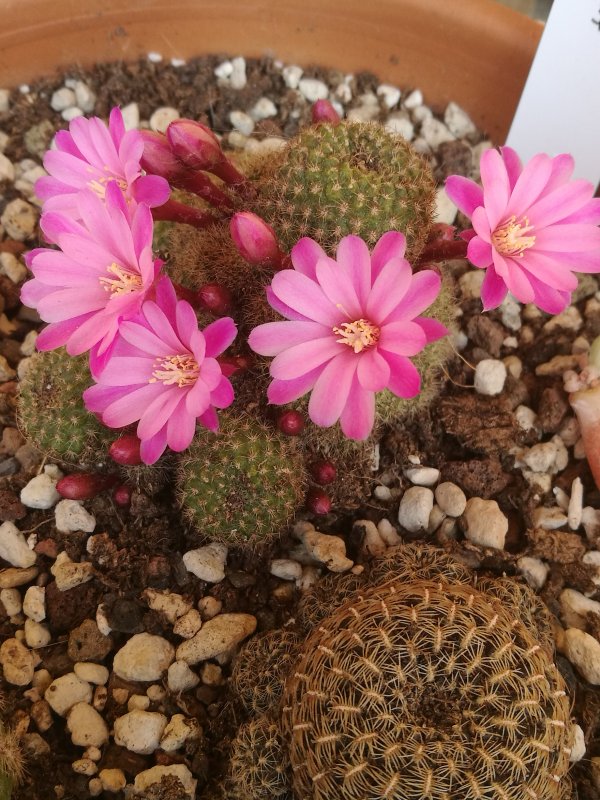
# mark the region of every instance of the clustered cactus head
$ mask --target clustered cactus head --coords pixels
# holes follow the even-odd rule
[[[464,584],[439,584],[427,581],[412,583],[393,582],[374,588],[328,617],[305,643],[304,653],[286,687],[282,719],[284,735],[288,743],[296,798],[344,798],[383,797],[398,800],[450,800],[459,796],[550,799],[565,797],[561,781],[568,769],[572,736],[569,720],[569,704],[561,676],[543,648],[519,620],[491,598]]]
[[[230,760],[230,780],[226,781],[225,788],[226,797],[232,800],[291,800],[290,783],[284,745],[279,727],[264,715],[241,726],[232,744]]]

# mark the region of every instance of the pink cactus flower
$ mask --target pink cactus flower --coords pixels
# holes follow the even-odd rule
[[[101,119],[78,117],[70,122],[69,131],[59,131],[56,136],[56,149],[48,151],[44,158],[44,166],[50,176],[39,178],[35,186],[36,195],[44,202],[44,211],[57,211],[74,216],[77,212],[76,194],[83,189],[91,190],[104,200],[108,183],[116,182],[128,201],[145,204],[151,207],[159,206],[166,202],[170,193],[168,182],[163,178],[152,175],[143,175],[140,164],[144,146],[141,134],[136,130],[125,131],[122,115],[119,108],[113,108],[110,115],[108,128]]]
[[[35,277],[22,286],[21,297],[24,304],[37,310],[41,318],[50,324],[41,332],[37,340],[38,350],[50,350],[64,345],[72,356],[91,350],[91,371],[99,369],[106,358],[120,322],[137,314],[162,265],[152,254],[153,225],[150,209],[142,204],[135,207],[131,218],[124,198],[115,182],[110,182],[107,188],[105,202],[89,190],[77,194],[77,214],[82,223],[60,213],[50,213],[42,217],[42,227],[52,241],[56,241],[61,250],[38,248],[27,254],[26,261]]]
[[[480,167],[483,188],[463,177],[453,175],[446,180],[446,193],[462,212],[472,219],[473,229],[464,233],[468,241],[467,257],[475,266],[487,270],[481,292],[484,310],[498,307],[509,290],[521,303],[533,303],[546,312],[556,315],[566,307],[578,281],[572,271],[598,273],[600,269],[600,199],[593,199],[594,189],[592,184],[583,180],[570,180],[575,163],[570,155],[562,154],[552,158],[545,154],[537,154],[523,167],[515,151],[503,146],[500,151],[488,150],[482,154]]]
[[[290,253],[293,267],[276,273],[267,292],[269,304],[288,320],[263,324],[254,329],[249,338],[250,348],[263,356],[275,356],[271,366],[272,381],[268,390],[269,402],[283,405],[311,392],[308,410],[311,421],[320,426],[329,427],[339,419],[344,435],[358,440],[368,438],[374,423],[375,393],[386,389],[403,398],[416,396],[420,390],[420,376],[409,358],[420,352],[426,344],[448,333],[445,327],[435,320],[419,316],[433,301],[440,291],[440,277],[429,269],[414,274],[404,257],[406,242],[403,234],[391,231],[382,236],[371,254],[363,240],[356,236],[347,236],[339,243],[335,260],[329,257],[315,241],[303,237]]]
[[[232,343],[237,333],[232,318],[221,318],[200,331],[195,313],[187,301],[177,300],[173,284],[164,276],[156,285],[156,301],[145,301],[137,318],[122,323],[111,359],[99,376],[97,384],[83,392],[87,409],[101,414],[102,421],[109,427],[123,427],[138,421],[137,435],[141,441],[140,454],[145,464],[155,463],[167,447],[178,452],[188,447],[194,436],[197,421],[211,430],[218,431],[218,419],[215,409],[228,407],[233,401],[233,389],[216,359]]]

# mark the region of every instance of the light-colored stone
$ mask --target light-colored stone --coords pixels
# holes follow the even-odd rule
[[[102,784],[102,789],[107,792],[112,793],[117,793],[124,789],[126,785],[126,777],[123,771],[117,768],[110,769],[104,769],[100,771],[98,777]]]
[[[445,124],[433,116],[430,116],[423,120],[420,133],[432,150],[437,150],[442,143],[455,140],[455,136],[450,131]]]
[[[67,728],[71,734],[72,744],[84,747],[92,746],[101,747],[108,742],[109,734],[108,728],[102,716],[90,705],[84,702],[78,702],[72,706],[67,715]]]
[[[7,521],[0,525],[0,557],[15,567],[22,568],[27,568],[33,566],[36,561],[36,555],[28,546],[24,536],[18,529],[13,522]]]
[[[231,61],[232,69],[229,78],[230,87],[236,90],[241,90],[247,85],[246,66],[246,59],[240,56],[232,59]]]
[[[179,660],[172,663],[168,668],[167,681],[170,691],[177,693],[187,691],[193,689],[199,684],[200,680],[199,676],[191,670],[187,662]]]
[[[223,684],[223,677],[222,670],[220,666],[211,662],[206,662],[201,666],[200,676],[203,684],[211,686],[219,686]]]
[[[228,551],[227,545],[220,543],[214,542],[203,547],[188,551],[183,556],[183,561],[187,570],[202,580],[212,583],[217,583],[223,580],[225,576],[225,567]]]
[[[255,104],[249,112],[251,119],[255,121],[261,121],[261,120],[276,116],[278,112],[277,107],[271,99],[263,96]]]
[[[431,534],[435,532],[441,525],[446,517],[446,515],[440,508],[436,503],[432,509],[430,514],[427,528],[427,532]]]
[[[430,487],[436,484],[440,476],[440,471],[436,468],[424,466],[414,466],[404,470],[404,474],[413,485]]]
[[[545,583],[550,569],[548,565],[539,558],[527,556],[523,556],[517,560],[517,566],[520,572],[531,587],[537,590],[541,589]]]
[[[557,455],[557,446],[553,440],[548,442],[540,443],[533,446],[526,452],[522,458],[523,462],[534,472],[545,473],[552,471],[554,467]]]
[[[165,776],[176,776],[183,786],[184,790],[191,800],[196,796],[196,792],[197,780],[193,778],[192,774],[185,764],[173,764],[168,766],[156,766],[137,774],[134,783],[134,794],[140,796],[144,796],[149,788],[154,784],[160,783],[161,779]]]
[[[80,679],[74,672],[59,677],[53,681],[45,692],[44,697],[54,711],[60,716],[65,716],[70,709],[77,703],[91,703],[92,699],[92,689],[89,683]]]
[[[551,333],[562,329],[576,332],[580,330],[583,325],[583,319],[577,307],[573,305],[566,308],[563,312],[550,318],[543,326],[544,332]]]
[[[95,517],[87,511],[79,501],[75,500],[63,499],[55,506],[55,518],[57,530],[64,533],[80,531],[90,533],[94,531],[96,524]]]
[[[88,790],[90,797],[98,797],[103,791],[103,787],[102,783],[99,778],[93,776],[88,783]]]
[[[468,499],[463,516],[466,538],[473,543],[482,547],[486,547],[503,550],[508,527],[508,520],[499,507],[496,501],[476,497]]]
[[[47,646],[50,642],[52,637],[47,626],[41,623],[31,619],[26,619],[24,625],[25,639],[27,646],[32,649],[36,649]]]
[[[80,679],[95,685],[104,685],[108,682],[109,674],[108,668],[102,665],[91,662],[76,662],[74,665],[74,672]]]
[[[149,712],[136,709],[117,718],[114,723],[114,737],[115,743],[133,752],[141,754],[150,754],[158,749],[161,737],[167,724],[167,716],[156,712]]]
[[[507,376],[507,370],[505,365],[500,359],[482,359],[477,365],[475,371],[474,386],[477,393],[487,396],[494,396],[502,393]]]
[[[301,578],[302,572],[302,566],[299,562],[289,559],[275,559],[271,561],[270,568],[270,573],[276,577],[286,580],[297,580]]]
[[[46,615],[45,600],[45,587],[41,586],[30,586],[26,592],[23,601],[23,611],[27,617],[36,621],[40,622],[44,620]]]
[[[586,618],[588,614],[600,615],[600,602],[591,599],[579,592],[571,588],[567,588],[561,592],[559,599],[561,610],[561,618],[565,627],[585,630],[587,626],[587,620]]]
[[[62,551],[58,556],[50,569],[55,578],[57,588],[61,591],[66,591],[89,581],[93,578],[94,568],[90,562],[73,562],[69,557],[66,552]]]
[[[377,526],[380,535],[388,547],[395,547],[403,542],[396,529],[387,518],[382,518],[379,522]]]
[[[123,122],[126,130],[134,130],[140,127],[140,116],[138,102],[132,102],[121,108],[121,112],[123,117]]]
[[[173,633],[176,635],[186,639],[192,638],[200,629],[202,625],[202,618],[200,613],[197,609],[192,608],[177,620],[173,627]]]
[[[255,122],[253,118],[248,114],[240,110],[232,110],[229,115],[229,121],[233,127],[245,136],[250,136],[254,130]]]
[[[9,236],[19,242],[23,242],[31,238],[35,232],[38,217],[38,213],[34,207],[22,199],[18,198],[9,202],[6,206],[0,218],[0,222]]]
[[[582,518],[582,523],[587,537],[591,542],[595,542],[598,537],[600,537],[600,509],[595,509],[590,506],[583,507]]]
[[[216,77],[224,81],[229,79],[233,71],[233,65],[231,61],[227,60],[222,62],[214,69],[214,73]]]
[[[464,299],[478,299],[480,298],[483,281],[485,277],[485,271],[480,269],[475,269],[466,272],[459,278],[458,282],[461,293]]]
[[[23,608],[20,591],[16,588],[0,589],[0,601],[8,617],[14,617],[21,613]]]
[[[84,113],[88,114],[94,111],[96,99],[96,95],[86,83],[80,80],[75,81],[73,88],[75,92],[76,104]]]
[[[299,82],[303,74],[303,69],[296,65],[288,65],[282,69],[282,75],[286,86],[291,89],[297,89],[299,85]]]
[[[4,181],[12,183],[15,179],[15,169],[13,164],[7,156],[0,152],[0,181],[4,182]]]
[[[376,93],[382,100],[384,105],[387,109],[391,109],[397,105],[401,98],[401,92],[398,87],[388,84],[380,84],[377,88]]]
[[[74,772],[84,775],[88,776],[92,776],[96,774],[98,770],[97,765],[90,759],[81,758],[83,759],[78,759],[72,762],[72,768]]]
[[[569,763],[576,763],[584,757],[586,752],[585,736],[582,728],[576,724],[573,727],[573,743],[569,759]]]
[[[170,719],[164,731],[160,741],[160,748],[166,752],[174,752],[182,747],[187,739],[198,730],[197,724],[191,720],[186,718],[183,714],[175,714]]]
[[[414,109],[422,105],[424,100],[423,95],[420,89],[415,89],[406,97],[403,103],[403,106],[408,109]]]
[[[434,223],[454,224],[458,211],[457,207],[450,198],[443,187],[439,187],[436,191],[434,211]]]
[[[177,593],[166,590],[158,590],[149,588],[144,591],[143,596],[151,609],[162,613],[171,624],[175,624],[176,620],[188,612],[192,607],[192,601]]]
[[[31,582],[38,574],[39,570],[37,566],[33,566],[25,569],[11,567],[0,571],[0,589],[14,588]]]
[[[384,126],[387,131],[401,137],[407,141],[411,141],[414,137],[414,126],[410,119],[402,112],[398,112],[389,116]]]
[[[463,491],[456,484],[447,481],[438,485],[435,490],[435,499],[441,510],[450,517],[458,517],[462,515],[465,509],[467,500]]]
[[[211,619],[221,612],[222,606],[222,602],[217,598],[216,598],[211,595],[207,595],[199,600],[197,606],[201,614],[203,620]]]
[[[293,530],[301,541],[309,557],[326,566],[330,572],[345,572],[353,566],[353,561],[346,556],[346,548],[344,540],[337,536],[322,533],[314,529],[315,528],[309,523],[302,526],[297,524]]]
[[[164,672],[174,660],[175,651],[172,645],[162,637],[144,633],[135,634],[115,655],[113,663],[113,670],[121,679],[133,681],[152,681],[159,680]]]
[[[183,642],[177,649],[176,654],[177,660],[182,660],[190,664],[194,664],[229,653],[238,645],[255,631],[257,623],[256,617],[248,614],[224,613],[206,622],[198,633],[191,639]]]
[[[566,525],[567,521],[567,517],[561,508],[557,507],[538,507],[533,512],[532,517],[533,523],[536,528],[541,528],[545,530],[556,530]]]
[[[524,431],[535,430],[537,421],[537,414],[530,408],[524,405],[520,405],[514,410],[515,419],[519,427]]]
[[[329,92],[327,84],[320,80],[312,78],[302,78],[299,80],[298,87],[299,91],[308,102],[313,103],[322,99],[327,99]]]
[[[568,659],[576,668],[584,678],[588,682],[593,685],[600,685],[600,643],[592,636],[576,628],[570,628],[565,631],[564,644],[564,648],[565,654]]]
[[[451,133],[458,139],[462,139],[477,132],[476,128],[469,116],[459,105],[454,102],[450,102],[445,110],[444,117],[445,124]]]
[[[499,308],[503,325],[512,331],[516,332],[522,327],[521,314],[521,306],[509,292]]]
[[[388,502],[393,499],[393,495],[391,491],[388,486],[383,485],[379,485],[374,488],[373,492],[373,496],[377,499],[383,502]]]
[[[51,108],[55,111],[60,112],[68,108],[76,105],[76,99],[75,92],[71,89],[64,86],[57,90],[52,94],[50,102]]]
[[[424,532],[428,527],[429,519],[434,503],[434,494],[432,490],[428,488],[419,486],[414,486],[405,491],[400,502],[398,513],[398,521],[401,527],[412,533]]]
[[[173,107],[163,106],[154,111],[149,120],[150,128],[154,131],[161,133],[165,133],[170,123],[180,118],[179,111]]]
[[[577,530],[581,524],[582,520],[583,506],[583,485],[580,478],[576,477],[573,481],[571,488],[571,494],[568,509],[568,525],[571,530]]]
[[[139,710],[146,710],[150,707],[151,699],[146,695],[135,694],[128,698],[127,707],[128,711]]]
[[[44,510],[51,508],[61,499],[59,494],[56,489],[57,479],[53,478],[50,474],[44,472],[31,479],[20,492],[20,499],[23,504],[29,508]]]
[[[373,521],[362,519],[354,522],[353,527],[353,531],[358,533],[357,539],[362,539],[362,551],[364,555],[377,558],[383,556],[387,548],[387,545],[381,536],[377,527]]]
[[[0,647],[0,663],[2,666],[5,681],[13,685],[20,686],[25,686],[31,683],[34,675],[35,659],[34,655],[28,648],[15,638],[11,638],[4,641]]]

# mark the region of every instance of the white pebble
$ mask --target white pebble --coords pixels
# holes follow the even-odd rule
[[[149,123],[152,130],[161,133],[165,133],[167,128],[170,123],[180,118],[180,115],[178,110],[172,107],[158,107],[150,117]]]
[[[398,521],[401,527],[412,533],[424,532],[428,527],[429,519],[434,503],[434,495],[430,488],[416,486],[408,489],[404,492],[399,506],[398,515]]]
[[[162,613],[173,626],[178,618],[186,614],[192,607],[192,601],[185,598],[180,594],[166,590],[160,590],[149,588],[144,591],[143,596],[151,609]]]
[[[50,103],[51,107],[54,111],[61,112],[68,108],[72,107],[76,105],[76,98],[75,93],[71,88],[63,87],[53,92]]]
[[[456,137],[461,139],[472,134],[476,133],[476,127],[466,112],[454,102],[450,102],[446,108],[444,116],[444,121],[450,132]]]
[[[109,674],[108,668],[102,665],[91,662],[77,662],[74,666],[74,672],[80,679],[85,681],[94,685],[104,686],[108,682]]]
[[[137,681],[152,681],[159,680],[164,672],[173,661],[175,652],[173,646],[163,637],[152,635],[144,632],[135,635],[114,655],[113,670],[117,676],[124,680]]]
[[[84,112],[79,108],[77,106],[73,106],[73,107],[66,109],[61,112],[61,116],[65,121],[69,122],[76,118],[83,116]]]
[[[261,97],[255,104],[249,112],[250,116],[254,121],[258,121],[272,117],[277,116],[277,107],[271,99],[267,97]]]
[[[146,755],[152,753],[159,748],[160,740],[167,723],[167,717],[157,712],[149,712],[136,709],[116,719],[114,723],[114,737],[115,743],[133,752]]]
[[[76,104],[84,113],[90,113],[94,110],[96,99],[96,95],[88,85],[82,81],[78,80],[75,84],[74,88],[76,100]]]
[[[583,506],[583,485],[581,479],[578,477],[572,482],[571,493],[568,509],[568,525],[571,530],[577,530],[581,524],[582,520]]]
[[[90,746],[101,747],[108,742],[109,736],[108,728],[102,716],[90,705],[84,702],[79,702],[72,706],[67,716],[67,727],[71,735],[72,743],[77,746],[88,747]]]
[[[67,553],[63,551],[58,556],[50,569],[52,575],[54,575],[57,588],[63,592],[89,581],[93,578],[93,567],[91,563],[87,562],[73,562],[69,557]]]
[[[436,487],[435,492],[435,500],[443,512],[448,515],[455,518],[461,516],[464,512],[467,501],[465,494],[457,485],[451,482],[443,482]]]
[[[422,466],[414,467],[404,470],[404,474],[413,485],[430,487],[437,483],[440,476],[440,472],[437,468]]]
[[[453,135],[448,129],[444,123],[432,116],[425,119],[422,123],[420,133],[427,143],[433,150],[437,150],[442,143],[452,141],[456,138]]]
[[[532,517],[533,523],[536,528],[540,528],[544,530],[556,530],[567,524],[567,517],[561,508],[557,507],[538,507],[533,512]]]
[[[405,108],[410,110],[414,109],[423,104],[423,95],[420,89],[415,89],[406,97],[403,104]]]
[[[587,614],[600,614],[600,602],[591,599],[579,592],[573,589],[564,589],[559,596],[559,601],[561,609],[561,618],[565,627],[578,628],[585,631],[587,625]]]
[[[214,70],[214,73],[216,77],[224,80],[229,79],[233,72],[233,65],[231,61],[227,60],[218,65]]]
[[[436,192],[434,212],[434,222],[439,223],[452,224],[455,220],[458,210],[457,206],[450,199],[445,190],[444,187],[440,187]]]
[[[478,269],[476,270],[471,270],[462,275],[458,281],[461,293],[464,299],[479,299],[481,294],[481,290],[485,274],[484,270]]]
[[[592,636],[576,628],[570,628],[565,631],[564,637],[565,639],[565,655],[569,660],[577,669],[586,681],[594,685],[600,684],[600,643]]]
[[[360,104],[348,111],[347,116],[348,120],[356,122],[368,122],[373,120],[379,116],[380,112],[380,106],[376,95],[372,93],[365,93],[359,97]]]
[[[80,679],[73,671],[64,675],[54,680],[47,689],[44,694],[44,698],[55,712],[60,716],[65,716],[70,709],[77,703],[90,703],[92,699],[92,689],[89,683]]]
[[[63,499],[55,506],[55,518],[57,530],[64,533],[77,531],[89,533],[93,532],[96,525],[95,517],[86,510],[79,501],[75,500]]]
[[[152,63],[160,63],[163,59],[163,57],[161,53],[154,51],[152,51],[147,54],[147,59]]]
[[[256,617],[248,614],[234,613],[224,613],[206,622],[198,633],[191,639],[183,642],[177,649],[176,654],[177,660],[182,660],[190,664],[195,664],[219,656],[228,656],[236,646],[255,631],[257,623]]]
[[[477,545],[501,550],[503,549],[508,528],[508,520],[499,507],[496,501],[476,497],[468,499],[463,517],[465,525],[465,535],[468,540]]]
[[[511,294],[508,294],[500,306],[501,317],[503,325],[512,331],[516,332],[522,327],[521,314],[521,307]]]
[[[182,747],[187,739],[197,730],[197,725],[182,714],[174,714],[169,721],[164,731],[160,741],[160,748],[166,752],[174,752]]]
[[[56,489],[57,478],[56,480],[46,472],[32,478],[21,491],[20,495],[20,499],[23,504],[29,508],[46,510],[54,506],[61,498]]]
[[[376,91],[377,95],[381,97],[386,108],[391,109],[399,103],[401,96],[401,91],[395,86],[387,84],[380,84]]]
[[[596,538],[600,536],[600,509],[595,509],[589,505],[583,508],[582,517],[582,523],[587,537],[591,542],[595,542]]]
[[[7,521],[0,525],[0,557],[15,567],[26,568],[33,566],[37,559],[36,553],[28,547],[27,543],[24,536],[12,522]]]
[[[186,639],[192,638],[200,629],[202,625],[202,619],[200,613],[197,609],[192,608],[179,618],[173,626],[173,633],[176,635]]]
[[[522,457],[522,461],[534,472],[545,473],[552,471],[556,462],[557,452],[557,447],[555,441],[549,441],[532,446]]]
[[[17,588],[7,588],[0,590],[0,601],[8,617],[14,617],[21,613],[22,609],[22,604],[20,592]]]
[[[582,728],[576,724],[573,727],[573,734],[574,742],[569,757],[569,763],[576,763],[584,757],[586,752],[585,736]]]
[[[391,490],[387,486],[379,485],[374,488],[373,494],[375,498],[381,501],[386,502],[391,500],[393,496]]]
[[[379,521],[377,527],[381,537],[388,547],[393,547],[402,543],[402,540],[395,528],[388,519],[384,518]]]
[[[544,587],[549,571],[549,566],[538,558],[527,556],[523,556],[517,560],[517,567],[529,585],[534,589],[538,590]]]
[[[353,527],[362,537],[362,554],[377,558],[383,556],[387,548],[385,541],[381,536],[377,527],[373,521],[363,519],[355,521]]]
[[[133,102],[128,104],[121,109],[121,114],[122,112],[124,126],[126,130],[133,130],[139,128],[140,122],[140,116],[138,102]]]
[[[498,395],[502,392],[507,376],[507,370],[505,365],[501,360],[493,359],[483,359],[476,365],[474,382],[475,390],[480,394],[488,396],[493,396]]]
[[[183,562],[187,570],[202,580],[212,583],[217,583],[222,581],[225,576],[225,567],[228,551],[227,546],[221,543],[214,542],[208,545],[186,552],[183,556]]]
[[[233,127],[245,136],[250,136],[254,129],[255,123],[252,117],[248,114],[239,110],[230,111],[229,118],[230,122]]]
[[[174,662],[169,666],[167,676],[167,683],[170,691],[177,693],[187,691],[194,688],[199,684],[200,680],[199,676],[194,673],[185,661],[179,660]]]
[[[232,70],[229,79],[231,88],[238,90],[242,89],[247,85],[246,66],[245,58],[241,57],[237,57],[231,60]]]
[[[394,114],[389,116],[384,126],[387,131],[393,134],[397,134],[407,141],[411,141],[414,137],[414,126],[408,117],[400,114]]]
[[[25,640],[28,647],[35,649],[45,647],[50,643],[52,637],[47,626],[35,621],[31,619],[26,619],[24,625]]]
[[[271,561],[270,569],[270,573],[276,577],[286,580],[299,580],[302,575],[302,567],[299,562],[289,559],[275,559]]]
[[[303,78],[299,80],[298,87],[300,92],[307,101],[313,103],[321,99],[327,99],[329,92],[329,88],[323,81],[312,78]]]
[[[282,69],[282,75],[286,86],[291,89],[297,89],[301,78],[303,74],[303,69],[296,65],[288,65]]]

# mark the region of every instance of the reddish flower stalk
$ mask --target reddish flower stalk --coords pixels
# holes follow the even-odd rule
[[[172,122],[167,129],[167,138],[173,153],[181,163],[193,170],[204,170],[215,175],[228,184],[235,186],[245,183],[246,178],[226,157],[222,150],[218,139],[208,127],[192,120],[183,119]]]
[[[438,223],[433,225],[427,242],[417,262],[417,266],[433,262],[437,262],[457,258],[465,258],[467,253],[468,242],[461,238],[456,240],[455,235],[455,227],[442,223]]]
[[[580,427],[585,454],[596,485],[600,490],[600,336],[594,342],[588,356],[588,365],[578,374],[573,371],[565,373],[565,388],[569,393],[569,402],[577,417]]]
[[[341,117],[335,109],[331,102],[324,99],[316,101],[313,105],[311,111],[312,120],[313,124],[326,123],[336,125],[341,121]]]
[[[187,224],[200,229],[205,228],[219,220],[213,215],[202,211],[175,200],[170,199],[161,206],[152,209],[152,215],[154,220],[161,220]]]

